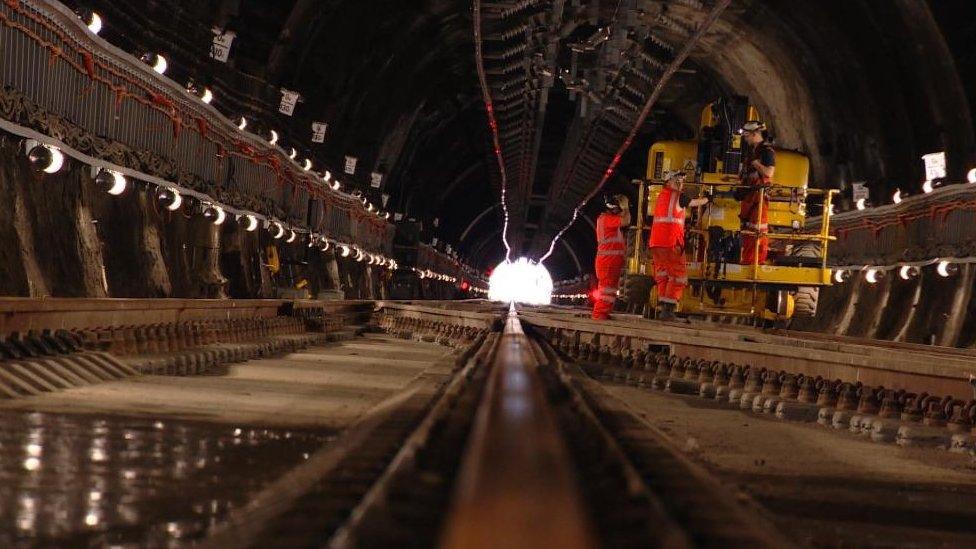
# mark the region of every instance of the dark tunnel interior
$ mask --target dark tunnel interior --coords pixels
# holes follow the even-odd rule
[[[105,15],[104,38],[128,51],[168,51],[174,60],[173,78],[204,82],[215,90],[214,106],[225,113],[252,113],[259,122],[285,129],[295,147],[311,147],[308,153],[339,166],[347,155],[357,158],[365,177],[355,179],[371,195],[389,194],[390,209],[423,221],[426,234],[452,244],[474,265],[484,270],[500,260],[504,252],[498,236],[501,217],[487,129],[474,66],[471,8],[467,3],[448,1],[198,1],[84,1],[84,5]],[[646,150],[653,141],[692,135],[701,105],[724,95],[745,95],[768,116],[777,145],[810,155],[813,186],[846,189],[852,181],[866,181],[880,198],[899,186],[921,185],[921,153],[946,149],[957,177],[970,168],[974,147],[970,107],[976,62],[969,46],[974,36],[973,6],[964,0],[868,2],[864,1],[788,2],[736,1],[661,98],[610,183],[611,189],[630,193],[629,180],[643,177]],[[526,65],[540,115],[538,155],[527,183],[512,195],[514,236],[523,254],[538,255],[578,193],[561,193],[561,186],[590,184],[590,179],[568,182],[558,167],[572,151],[573,124],[592,114],[601,97],[620,103],[636,101],[614,83],[624,66],[638,66],[635,56],[665,53],[684,38],[707,2],[612,1],[532,3],[517,20],[532,27],[509,62]],[[550,265],[556,279],[576,276],[592,262],[591,230],[584,221],[571,228]],[[234,54],[225,67],[206,58],[213,26],[235,31]],[[301,91],[301,104],[292,118],[273,112],[279,87]],[[626,30],[595,52],[582,47],[614,22],[613,17],[626,17]],[[313,119],[330,124],[325,144],[309,144],[303,133]],[[572,78],[549,76],[571,67],[587,87],[586,93],[574,92]],[[372,172],[383,174],[382,189],[370,189],[367,179]],[[487,20],[486,33],[503,31],[502,24]],[[592,222],[594,205],[584,210]]]
[[[893,193],[919,195],[925,178],[922,154],[945,151],[950,181],[964,181],[976,160],[971,104],[976,93],[976,60],[970,46],[976,34],[976,7],[966,0],[816,1],[734,0],[697,41],[694,34],[718,0],[558,0],[484,4],[479,38],[507,176],[508,239],[515,257],[541,258],[561,228],[567,228],[546,263],[556,282],[592,274],[595,250],[593,232],[603,192],[637,195],[632,181],[646,178],[649,146],[658,141],[695,138],[704,105],[739,98],[759,108],[777,147],[808,156],[811,188],[839,189],[838,212],[853,210],[852,184],[866,182],[872,205],[891,204]],[[291,0],[276,2],[253,0],[70,0],[64,4],[82,18],[95,11],[104,22],[98,38],[121,55],[161,54],[169,61],[165,80],[212,94],[211,107],[236,125],[243,118],[248,136],[264,139],[273,131],[282,150],[316,165],[316,173],[341,174],[343,189],[388,214],[396,227],[410,226],[410,237],[471,267],[470,278],[482,277],[505,257],[500,173],[479,80],[472,3],[443,0]],[[23,182],[21,160],[6,154],[4,185],[19,198],[7,205],[0,233],[20,246],[4,246],[0,290],[9,295],[154,297],[201,296],[258,297],[275,294],[263,254],[267,236],[249,240],[235,223],[214,232],[191,217],[171,215],[140,194],[113,201],[67,184],[52,202],[45,188]],[[280,265],[292,284],[308,284],[313,291],[343,290],[346,296],[368,297],[378,293],[366,269],[292,249],[281,250]],[[600,192],[593,194],[620,143],[633,130],[634,138]],[[312,218],[276,203],[267,207],[285,222],[306,226]],[[234,36],[225,62],[210,56],[216,32]],[[230,171],[215,182],[193,173],[204,190],[245,180],[245,173]],[[668,80],[660,78],[689,41],[691,53]],[[278,112],[284,89],[298,93],[292,114]],[[89,174],[74,170],[47,179],[85,181]],[[868,259],[837,251],[849,264],[868,264]],[[324,139],[312,140],[312,124],[325,124]],[[173,131],[201,130],[186,119]],[[638,116],[653,95],[647,118]],[[166,169],[169,158],[148,164]],[[116,94],[116,110],[129,96]],[[21,146],[11,138],[5,148]]]
[[[0,0],[0,547],[580,547],[976,547],[976,0]]]

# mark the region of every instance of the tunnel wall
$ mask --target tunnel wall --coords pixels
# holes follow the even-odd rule
[[[973,292],[976,285],[976,234],[972,231],[976,220],[976,184],[962,183],[937,188],[930,193],[911,196],[896,204],[840,213],[831,218],[831,233],[837,240],[829,244],[829,265],[844,274],[846,280],[821,290],[817,318],[796,322],[796,328],[846,335],[972,348],[976,343],[976,297]],[[866,275],[868,268],[876,271],[878,279],[874,285],[868,282]],[[900,270],[907,265],[918,269],[907,272],[908,280],[901,277]],[[946,262],[946,277],[938,272],[940,262]],[[820,219],[810,219],[808,228],[819,226]]]
[[[6,62],[0,65],[0,188],[10,200],[0,207],[0,294],[13,296],[144,297],[269,297],[288,292],[299,298],[335,288],[366,296],[377,293],[378,278],[352,258],[336,259],[334,246],[326,252],[304,244],[325,235],[378,255],[389,253],[394,228],[358,198],[328,188],[317,173],[303,167],[272,143],[237,128],[230,120],[165,76],[161,77],[136,58],[93,36],[74,14],[57,3],[23,0],[0,3],[0,49]],[[64,167],[46,175],[27,161],[27,137],[63,151]],[[93,185],[93,165],[125,174],[128,189],[121,197],[111,197]],[[243,231],[234,222],[247,214],[270,227],[277,222],[292,236],[275,241],[267,230]],[[181,194],[183,206],[172,212],[162,207],[154,196],[162,187]],[[206,204],[218,205],[228,216],[221,227],[202,216]],[[281,255],[281,271],[269,268],[271,246]]]
[[[876,204],[898,187],[917,191],[922,180],[921,154],[943,150],[948,152],[951,176],[959,180],[976,161],[976,145],[970,107],[952,55],[926,2],[917,0],[874,2],[867,0],[825,0],[813,2],[787,2],[768,0],[735,0],[692,58],[731,92],[749,96],[767,118],[779,146],[804,152],[810,157],[813,185],[828,188],[845,188],[853,181],[868,181]]]
[[[273,242],[264,231],[247,232],[233,222],[217,227],[201,216],[161,210],[147,193],[134,189],[117,198],[96,189],[88,167],[73,163],[56,174],[40,174],[30,167],[20,141],[8,135],[0,138],[0,191],[7,199],[0,203],[0,295],[31,297],[138,297],[237,298],[274,297],[277,288],[288,288],[304,277],[308,282],[308,293],[295,294],[314,296],[326,290],[345,290],[345,297],[379,298],[379,277],[364,264],[350,259],[337,259],[334,251],[309,253],[304,245],[281,249],[282,270],[276,275],[269,270],[264,248]]]

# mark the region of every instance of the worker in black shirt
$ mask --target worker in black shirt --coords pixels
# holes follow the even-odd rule
[[[768,218],[769,202],[768,197],[761,189],[771,185],[775,169],[775,152],[765,138],[766,125],[758,121],[748,121],[740,131],[745,142],[740,169],[740,183],[743,187],[739,218],[743,232],[741,258],[741,264],[750,265],[755,263],[761,265],[766,262],[768,253]]]

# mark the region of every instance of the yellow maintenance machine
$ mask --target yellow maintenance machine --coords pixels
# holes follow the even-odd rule
[[[809,160],[803,154],[776,148],[776,168],[772,185],[762,191],[769,199],[769,256],[765,264],[740,264],[742,230],[739,217],[740,203],[733,195],[739,184],[738,174],[742,145],[738,129],[746,120],[761,120],[759,113],[742,98],[711,103],[703,111],[697,140],[656,142],[649,151],[646,180],[638,182],[638,214],[632,236],[622,297],[631,309],[648,314],[657,306],[657,295],[653,289],[651,260],[647,242],[654,206],[663,184],[663,175],[669,171],[685,171],[688,178],[683,191],[691,197],[712,195],[710,205],[687,214],[685,255],[688,265],[689,283],[677,308],[678,313],[703,316],[737,316],[755,319],[758,324],[785,326],[794,318],[811,317],[816,313],[819,288],[831,284],[831,272],[826,265],[830,211],[834,190],[808,189]],[[825,213],[816,227],[806,228],[807,198],[812,196]]]

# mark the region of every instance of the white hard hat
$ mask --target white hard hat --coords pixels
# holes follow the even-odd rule
[[[762,122],[753,120],[754,121],[749,121],[744,124],[739,133],[746,132],[764,131],[767,129],[766,125]]]

